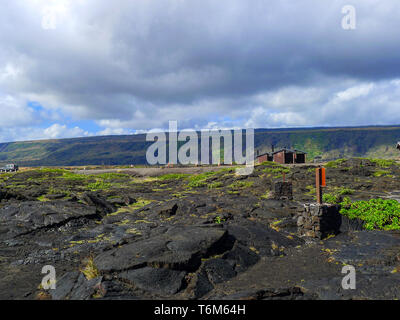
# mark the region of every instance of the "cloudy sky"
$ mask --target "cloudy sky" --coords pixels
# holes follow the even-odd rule
[[[167,128],[169,120],[178,120],[178,128],[227,128],[250,127],[255,128],[400,124],[400,1],[392,0],[168,0],[0,0],[2,14],[0,21],[0,142],[19,140],[134,133]],[[345,15],[341,8],[351,4],[356,10],[356,29],[344,29],[341,22]]]

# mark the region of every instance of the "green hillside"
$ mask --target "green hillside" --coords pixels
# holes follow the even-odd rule
[[[400,156],[400,152],[395,148],[397,141],[400,141],[400,126],[393,126],[389,127],[370,127],[348,128],[324,128],[302,129],[280,130],[278,132],[267,130],[263,130],[256,132],[255,145],[269,147],[273,144],[277,147],[284,146],[302,150],[308,153],[308,158],[312,159],[316,156],[320,156],[326,160],[330,160],[339,158],[356,157],[391,158]]]
[[[145,142],[145,135],[126,135],[122,136],[108,136],[52,140],[0,143],[0,163],[16,163],[22,166],[111,165],[146,164],[145,154],[147,148],[152,142]],[[400,156],[399,151],[395,149],[396,142],[400,140],[400,126],[393,126],[389,127],[332,128],[282,129],[257,129],[255,137],[255,148],[270,151],[273,144],[276,149],[282,147],[290,147],[306,151],[309,159],[320,156],[325,160],[329,160],[346,157],[396,158]]]

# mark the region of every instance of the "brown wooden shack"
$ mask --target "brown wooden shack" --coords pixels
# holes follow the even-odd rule
[[[288,164],[305,163],[306,161],[306,153],[302,151],[297,150],[293,150],[285,148],[283,148],[277,151],[276,151],[272,154],[273,158],[273,161],[282,164]]]
[[[258,164],[259,164],[266,161],[273,161],[273,157],[272,153],[267,152],[265,153],[257,154],[256,157],[255,163]]]

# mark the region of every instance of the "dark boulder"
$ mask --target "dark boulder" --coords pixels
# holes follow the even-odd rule
[[[240,244],[236,243],[232,250],[229,251],[221,257],[232,265],[233,263],[235,272],[239,273],[245,271],[251,266],[257,263],[260,259],[259,255],[253,251],[246,247]]]
[[[215,259],[211,259],[204,262],[201,268],[206,272],[211,283],[216,284],[226,281],[236,276],[236,272],[234,269],[234,263],[225,259],[217,258]]]
[[[107,202],[112,205],[117,206],[127,206],[137,202],[137,200],[133,198],[128,195],[122,195],[118,196],[114,196],[110,198],[107,199]]]
[[[102,277],[98,277],[93,279],[87,280],[83,274],[78,272],[70,272],[65,274],[57,281],[57,285],[55,290],[49,290],[53,300],[88,300],[93,298],[96,293],[98,293],[101,287]]]
[[[159,215],[166,217],[170,217],[176,214],[178,207],[177,203],[172,201],[173,202],[169,201],[171,202],[163,203],[159,209]]]
[[[188,284],[187,288],[184,293],[184,298],[189,299],[198,299],[202,297],[213,289],[214,287],[208,278],[207,274],[204,270],[200,270],[200,271],[194,274],[192,274]]]
[[[104,197],[97,194],[93,192],[85,192],[80,198],[81,201],[87,205],[96,207],[98,213],[104,216],[115,211],[116,211],[116,207],[107,201]]]

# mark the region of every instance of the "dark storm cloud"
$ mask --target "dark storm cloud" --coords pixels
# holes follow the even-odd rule
[[[102,1],[98,0],[76,1],[60,0],[53,9],[56,20],[54,28],[45,29],[42,23],[48,1],[30,0],[10,2],[3,9],[3,16],[0,22],[0,70],[13,70],[1,80],[0,95],[13,97],[19,101],[30,100],[39,101],[46,109],[59,110],[76,119],[93,119],[106,129],[148,129],[165,127],[169,120],[179,120],[184,127],[237,126],[286,126],[388,123],[400,122],[400,117],[392,110],[400,107],[397,103],[400,72],[400,43],[398,39],[400,4],[397,0],[355,0],[351,3],[357,10],[357,30],[343,30],[341,24],[343,7],[348,1],[285,0],[281,1],[209,0],[196,1],[174,0]],[[372,120],[369,111],[375,107],[384,111]],[[344,118],[337,110],[354,116]]]

